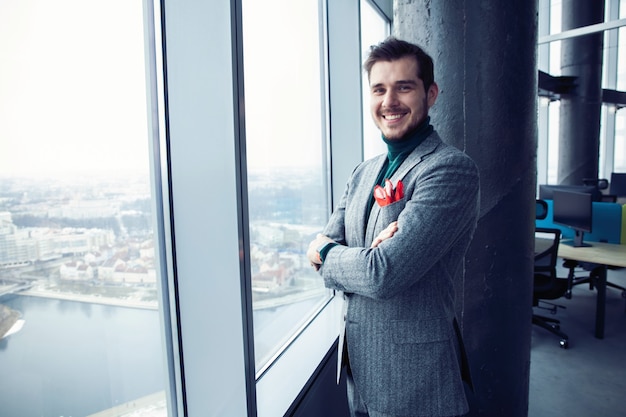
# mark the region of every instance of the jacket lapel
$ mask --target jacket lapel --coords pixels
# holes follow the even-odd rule
[[[422,161],[424,157],[432,153],[440,144],[441,140],[437,133],[433,132],[429,137],[425,139],[423,143],[419,145],[411,152],[392,176],[391,180],[394,185],[401,179],[403,182],[408,173],[418,164]],[[358,236],[364,236],[364,246],[370,245],[374,238],[374,233],[376,230],[376,225],[381,209],[379,205],[374,202],[369,218],[367,222],[367,226],[364,233]],[[371,182],[373,184],[382,167],[382,163],[375,165],[376,170]]]
[[[357,240],[357,246],[369,246],[367,235],[368,228],[366,226],[366,221],[369,215],[370,220],[373,215],[374,217],[379,207],[375,202],[370,213],[367,212],[372,196],[376,180],[386,160],[386,155],[382,155],[376,158],[378,158],[364,174],[361,180],[363,184],[359,189],[357,200],[361,211],[361,217],[362,221],[358,222],[354,225],[357,228],[354,236]]]
[[[413,151],[405,160],[392,176],[391,180],[395,185],[398,180],[403,180],[408,173],[419,163],[423,160],[424,157],[432,153],[438,146],[441,142],[441,140],[436,132],[433,132],[429,137],[425,139],[423,143],[416,147]]]

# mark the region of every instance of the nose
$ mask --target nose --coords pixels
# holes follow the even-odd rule
[[[382,105],[384,107],[394,107],[398,102],[398,100],[396,92],[392,90],[388,90],[385,94],[383,98]]]

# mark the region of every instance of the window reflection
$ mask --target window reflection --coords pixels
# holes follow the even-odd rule
[[[267,365],[329,296],[320,277],[310,266],[305,256],[308,243],[327,221],[328,208],[324,153],[324,93],[320,52],[321,27],[317,0],[298,1],[274,0],[267,2],[244,0],[242,10],[247,162],[248,182],[251,275],[256,366],[258,371]]]
[[[164,355],[159,320],[149,165],[145,80],[142,1],[112,0],[86,3],[80,0],[54,1],[17,0],[0,2],[0,54],[4,57],[0,91],[0,259],[0,402],[3,416],[86,416],[109,412],[118,415],[151,411],[153,415],[166,416]]]

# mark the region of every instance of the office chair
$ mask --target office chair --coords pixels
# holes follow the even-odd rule
[[[609,185],[609,183],[607,179],[590,178],[584,178],[582,181],[584,186],[585,185],[590,186],[588,185],[596,186],[599,190],[603,190],[608,189]]]
[[[617,195],[604,193],[602,190],[607,190],[609,187],[609,182],[607,179],[585,178],[582,180],[584,186],[595,186],[601,193],[598,201],[605,202],[617,202]]]
[[[567,279],[557,277],[556,270],[556,264],[558,256],[558,249],[561,233],[560,229],[550,228],[536,228],[536,234],[538,234],[550,237],[549,246],[541,249],[535,254],[534,269],[533,292],[533,307],[541,308],[549,310],[552,314],[556,314],[558,308],[565,308],[565,306],[551,303],[544,300],[554,300],[564,296],[568,288],[568,283]],[[560,330],[560,321],[556,319],[533,313],[532,318],[532,323],[541,327],[560,337],[559,346],[565,349],[569,346],[569,336]],[[538,214],[541,209],[541,200],[537,200]],[[540,303],[548,304],[551,307],[543,307]]]
[[[536,219],[538,220],[542,220],[546,218],[548,213],[548,206],[546,201],[541,199],[537,199],[536,202]]]
[[[626,173],[612,172],[611,176],[610,185],[610,194],[616,195],[618,198],[622,197],[626,197]]]

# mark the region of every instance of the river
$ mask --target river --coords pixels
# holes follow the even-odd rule
[[[161,341],[159,312],[153,309],[125,307],[16,294],[2,297],[0,302],[21,313],[25,322],[21,330],[0,341],[0,417],[83,417],[129,403],[165,390],[165,360]],[[254,312],[256,353],[258,362],[262,364],[276,353],[275,349],[284,343],[327,298],[323,291],[313,290],[308,293],[298,293],[282,298],[280,303],[275,300]]]
[[[2,298],[1,302],[22,313],[25,323],[21,331],[0,341],[0,415],[4,417],[82,417],[165,390],[165,362],[161,340],[158,311],[17,295]]]

